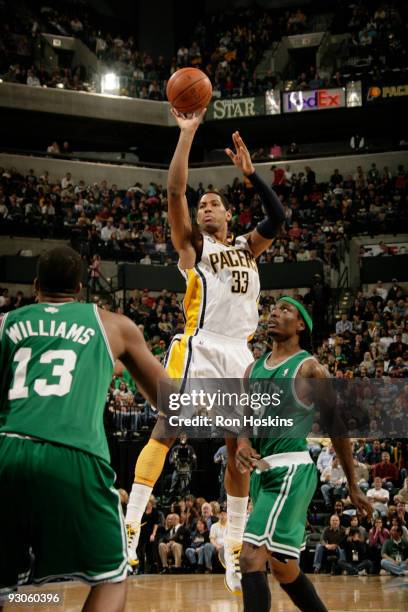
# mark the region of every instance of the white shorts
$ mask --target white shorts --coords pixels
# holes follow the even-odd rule
[[[202,330],[198,330],[194,335],[179,334],[174,337],[168,351],[165,362],[165,367],[170,377],[184,380],[188,378],[243,378],[247,367],[254,359],[246,340],[236,339]]]

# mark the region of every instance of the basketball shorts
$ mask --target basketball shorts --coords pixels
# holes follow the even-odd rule
[[[270,552],[298,559],[301,551],[305,546],[305,529],[308,507],[315,491],[317,484],[316,466],[312,463],[298,465],[293,464],[285,467],[277,467],[260,473],[256,471],[251,474],[250,493],[253,504],[253,510],[249,517],[243,540],[259,547],[265,545]]]
[[[171,378],[179,379],[194,378],[243,378],[247,366],[252,363],[254,359],[246,340],[229,337],[202,330],[198,330],[194,335],[181,334],[174,337],[168,351],[165,363],[166,370]]]
[[[0,589],[33,582],[39,584],[61,577],[81,580],[93,585],[103,582],[120,582],[126,578],[127,570],[126,536],[119,496],[113,486],[115,475],[109,464],[89,454],[67,447],[21,437],[0,435]]]

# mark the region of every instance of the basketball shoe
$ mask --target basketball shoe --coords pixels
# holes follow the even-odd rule
[[[219,555],[220,562],[226,570],[224,580],[226,588],[233,594],[238,596],[242,596],[241,577],[241,572],[239,562],[239,560],[242,544],[225,544]]]
[[[132,570],[138,566],[139,562],[137,555],[137,548],[139,540],[140,530],[140,524],[135,523],[131,524],[127,524],[126,527],[127,533],[128,555],[128,563]]]

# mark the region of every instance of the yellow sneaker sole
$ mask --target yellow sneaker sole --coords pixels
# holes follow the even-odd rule
[[[226,580],[226,578],[224,575],[224,584],[229,593],[237,597],[242,597],[242,590],[238,589],[234,589],[234,590],[229,587]]]

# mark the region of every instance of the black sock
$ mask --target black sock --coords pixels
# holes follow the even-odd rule
[[[303,572],[301,571],[296,580],[290,583],[280,584],[282,588],[288,595],[299,609],[303,612],[328,612],[327,608],[320,599],[313,585]]]
[[[241,579],[243,594],[244,612],[269,612],[271,607],[271,596],[266,572],[255,572],[243,573]]]

